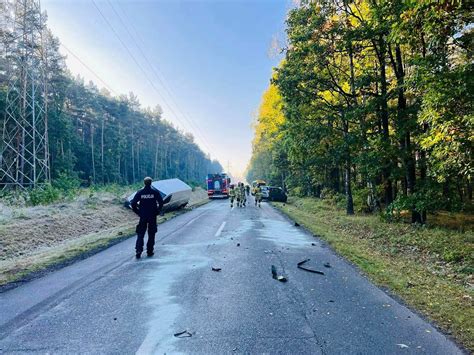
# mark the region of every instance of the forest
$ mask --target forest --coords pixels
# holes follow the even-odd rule
[[[10,151],[20,152],[28,147],[29,132],[15,131],[15,121],[7,118],[17,115],[23,117],[25,126],[31,125],[31,119],[40,109],[44,110],[41,119],[46,122],[42,127],[47,143],[44,150],[49,169],[41,183],[72,179],[84,185],[103,184],[132,184],[140,181],[147,175],[160,179],[176,177],[193,184],[203,184],[207,172],[222,172],[222,166],[203,152],[195,142],[191,134],[182,132],[162,117],[162,111],[158,103],[154,109],[142,107],[137,97],[132,93],[113,96],[106,88],[100,89],[93,82],[85,83],[81,77],[74,77],[65,65],[65,57],[59,52],[60,42],[47,27],[47,15],[34,6],[33,1],[2,1],[1,16],[2,48],[0,60],[0,124],[2,136],[0,150],[4,166]],[[27,176],[28,164],[21,161],[22,156],[12,158],[18,161],[15,173],[19,176]],[[0,178],[0,189],[12,180],[5,172]],[[5,144],[7,132],[14,132],[11,149]],[[32,94],[30,89],[40,81],[35,91],[43,94]],[[35,105],[29,105],[32,96],[36,100]]]
[[[348,215],[358,212],[380,212],[390,219],[402,211],[408,211],[412,223],[426,223],[428,213],[440,210],[456,211],[472,209],[474,123],[473,106],[473,13],[465,1],[408,1],[338,0],[332,1],[303,1],[289,12],[286,23],[287,44],[282,50],[284,58],[274,72],[268,88],[264,94],[254,125],[255,132],[252,157],[247,170],[248,182],[260,177],[299,196],[339,196]]]

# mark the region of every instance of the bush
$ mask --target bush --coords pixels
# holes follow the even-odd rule
[[[400,220],[402,210],[403,211],[411,211],[413,210],[419,213],[427,212],[432,212],[446,208],[446,204],[442,197],[438,192],[431,189],[423,188],[410,195],[400,195],[389,205],[387,207],[385,211],[382,215],[385,220],[390,221],[396,221]]]
[[[371,212],[370,207],[367,203],[367,200],[370,193],[370,189],[368,188],[360,188],[358,189],[354,189],[353,192],[353,200],[354,208],[355,212],[360,212],[367,213]]]
[[[303,190],[302,187],[296,186],[298,187],[291,188],[290,193],[291,195],[299,197],[304,197],[305,195]]]
[[[58,178],[53,181],[52,186],[60,191],[61,191],[64,196],[72,197],[76,195],[77,195],[78,192],[80,187],[81,181],[77,177],[73,177],[63,173],[61,173]]]
[[[34,205],[32,206],[50,204],[57,201],[61,198],[61,194],[59,190],[48,183],[46,186],[40,187],[35,188],[29,191],[29,199],[28,197],[29,204]]]
[[[343,194],[334,191],[334,190],[327,188],[323,188],[321,192],[320,198],[329,202],[330,204],[335,206],[340,209],[345,209],[346,207],[346,196]]]

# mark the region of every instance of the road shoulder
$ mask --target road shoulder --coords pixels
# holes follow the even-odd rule
[[[398,299],[430,321],[435,323],[438,329],[466,349],[473,349],[474,345],[473,334],[474,311],[472,305],[472,290],[450,280],[444,276],[435,273],[417,258],[398,253],[393,255],[389,252],[382,250],[376,246],[377,240],[363,238],[358,234],[360,225],[355,225],[352,219],[358,217],[348,217],[332,209],[324,210],[307,209],[307,205],[300,203],[295,204],[294,200],[287,204],[273,203],[273,206],[314,235],[327,243],[332,249],[359,268],[372,282]],[[366,225],[367,230],[372,226]],[[392,228],[389,224],[385,228]]]

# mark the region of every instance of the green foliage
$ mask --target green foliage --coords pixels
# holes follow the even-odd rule
[[[61,198],[61,194],[59,190],[48,183],[47,185],[33,189],[28,192],[28,203],[34,206],[39,205],[45,205],[53,203],[57,201]]]
[[[85,83],[81,77],[73,78],[66,67],[64,57],[59,53],[60,42],[51,32],[44,30],[44,43],[37,43],[38,51],[46,55],[48,84],[48,137],[51,171],[52,185],[66,195],[73,195],[79,178],[82,185],[124,184],[128,185],[140,182],[146,176],[151,176],[155,179],[179,178],[185,181],[204,181],[207,173],[222,172],[222,166],[203,152],[195,142],[192,135],[181,131],[168,122],[162,119],[162,110],[158,104],[155,108],[143,108],[134,93],[113,97],[106,89],[99,89],[93,82]],[[23,55],[23,35],[11,31],[21,31],[21,28],[6,29],[2,41],[3,47],[19,51],[7,56],[4,50],[0,56],[0,68],[18,67],[7,62]],[[6,103],[7,76],[0,70],[0,127],[4,126]],[[32,9],[26,21],[37,21],[42,18],[41,27],[46,29],[46,16],[39,16],[38,9]],[[15,7],[14,3],[5,5],[14,12],[22,7]]]
[[[472,208],[474,134],[473,103],[474,81],[471,43],[474,31],[471,12],[462,2],[450,3],[405,1],[377,2],[364,0],[346,1],[304,1],[289,11],[287,19],[287,46],[284,59],[272,75],[270,86],[263,96],[256,124],[252,158],[248,168],[247,179],[262,178],[273,184],[286,185],[296,196],[318,196],[323,192],[334,205],[347,208],[347,214],[381,210],[385,220],[395,220],[406,211],[414,222],[424,223],[427,212],[443,209],[451,211]]]
[[[80,187],[81,181],[76,177],[72,177],[63,173],[61,173],[58,178],[57,178],[52,182],[52,186],[56,189],[60,191],[63,196],[72,197],[73,197],[77,194]]]

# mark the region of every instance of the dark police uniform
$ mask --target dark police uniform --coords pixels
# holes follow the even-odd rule
[[[163,206],[163,200],[159,191],[149,186],[145,186],[144,188],[138,191],[131,202],[132,210],[140,216],[139,222],[136,228],[137,237],[136,246],[136,253],[138,254],[143,251],[145,232],[148,230],[147,253],[152,255],[155,242],[155,235],[157,231],[157,225],[156,218]]]

